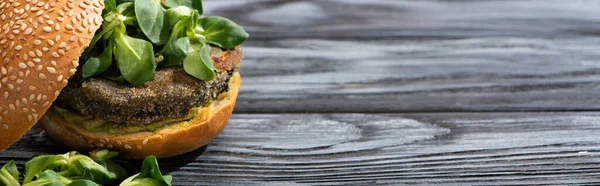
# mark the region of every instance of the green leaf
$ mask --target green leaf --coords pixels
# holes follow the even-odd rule
[[[90,52],[95,46],[98,41],[108,33],[110,33],[114,32],[115,28],[119,25],[118,21],[113,21],[106,25],[101,28],[101,31],[94,35],[89,45],[82,54],[84,56],[88,55]]]
[[[135,13],[137,16],[137,20],[140,27],[142,31],[151,42],[155,44],[160,45],[164,44],[168,38],[169,34],[168,21],[166,18],[166,10],[162,6],[160,0],[136,0],[134,4],[135,6]]]
[[[19,172],[13,159],[7,163],[0,169],[1,171],[5,171],[11,175],[14,179],[18,179],[19,175]]]
[[[171,27],[175,26],[176,23],[180,20],[186,16],[189,16],[192,12],[193,11],[189,8],[184,6],[179,6],[177,7],[168,9],[166,12],[166,15],[168,19],[169,25]]]
[[[75,180],[73,181],[66,186],[101,186],[97,184],[96,183],[89,180]]]
[[[153,47],[151,43],[147,41],[130,37],[122,33],[116,33],[115,43],[116,45],[114,52],[119,70],[125,79],[130,83],[135,85],[144,83],[153,80],[154,78],[156,66],[154,55]]]
[[[104,6],[104,11],[111,12],[116,12],[117,8],[116,7],[116,1],[114,0],[104,0],[105,8]]]
[[[180,64],[183,60],[187,56],[190,44],[190,42],[189,38],[185,37],[181,37],[181,38],[175,40],[171,42],[166,45],[162,54],[164,58],[164,60],[160,63],[159,64],[163,66],[168,66]]]
[[[135,16],[134,5],[134,3],[132,2],[128,2],[117,5],[117,8],[116,13],[117,11],[120,15],[127,16]]]
[[[128,180],[127,180],[120,184],[120,186],[167,186],[166,184],[160,181],[150,178],[136,178],[138,179]]]
[[[127,3],[128,2],[132,2],[133,4],[134,0],[116,0],[117,4]]]
[[[106,149],[102,150],[95,150],[90,153],[90,158],[97,162],[103,162],[118,156],[119,154],[118,152],[114,151],[110,151]]]
[[[203,12],[202,0],[165,0],[167,6],[172,7],[170,8],[181,6],[185,6],[192,9],[198,10],[198,11],[202,16]]]
[[[210,52],[211,48],[209,45],[200,43],[202,44],[196,44],[191,46],[187,55],[183,62],[183,67],[186,72],[187,73],[201,80],[208,81],[214,79],[214,68],[212,59],[210,56]]]
[[[35,181],[24,184],[23,186],[64,186],[64,184],[61,180],[60,177],[55,171],[51,170],[46,170],[42,172],[37,174],[36,177],[37,178]]]
[[[189,49],[190,41],[188,37],[185,37],[186,21],[180,19],[174,27],[168,42],[159,53],[164,57],[163,61],[159,63],[162,66],[167,66],[181,64],[182,60],[186,57]]]
[[[231,49],[240,44],[244,42],[250,35],[242,28],[231,20],[221,17],[215,16],[211,16],[200,19],[200,24],[204,30],[201,34],[205,36],[208,42],[208,43],[227,49]]]
[[[99,184],[107,184],[114,183],[117,178],[115,173],[110,172],[103,166],[94,161],[90,157],[83,155],[76,155],[69,158],[66,168],[60,171],[68,178],[85,178],[95,182]]]
[[[11,160],[0,169],[0,186],[21,186],[18,182],[19,177],[19,173],[16,166],[15,161]]]
[[[171,183],[172,179],[169,175],[163,176],[160,171],[158,163],[156,157],[151,155],[152,156],[149,156],[143,161],[142,166],[141,172],[136,176],[133,177],[133,181],[142,178],[151,178],[161,182],[169,186],[171,186]]]
[[[35,157],[34,158],[25,163],[25,171],[23,183],[26,184],[32,181],[35,175],[43,171],[53,164],[56,160],[56,156],[54,155],[43,155]]]
[[[113,55],[114,45],[114,41],[110,39],[107,46],[104,50],[100,56],[96,57],[89,58],[84,64],[82,68],[82,76],[85,78],[89,78],[89,77],[101,74],[105,71],[112,65]]]

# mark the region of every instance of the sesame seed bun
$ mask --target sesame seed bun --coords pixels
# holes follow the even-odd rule
[[[118,151],[127,157],[135,159],[142,159],[150,155],[154,155],[160,158],[171,157],[195,150],[207,144],[223,130],[227,123],[232,113],[236,100],[240,86],[241,77],[237,71],[228,82],[228,91],[220,94],[214,102],[207,106],[202,108],[202,112],[188,121],[170,125],[151,132],[140,132],[128,134],[110,134],[106,132],[92,132],[88,131],[76,124],[66,122],[63,118],[52,112],[46,113],[39,121],[51,137],[69,147],[77,150],[86,151],[101,148],[105,148]]]
[[[76,71],[80,54],[87,46],[102,22],[101,14],[104,7],[104,1],[100,0],[13,0],[0,2],[0,150],[7,148],[33,126],[36,121],[45,113],[67,83],[67,81]]]

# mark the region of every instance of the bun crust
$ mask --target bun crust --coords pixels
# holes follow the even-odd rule
[[[0,1],[0,150],[5,149],[32,127],[35,123],[47,110],[67,83],[67,81],[76,71],[80,54],[87,46],[102,22],[101,14],[104,7],[104,0],[49,0],[14,0],[14,1]]]
[[[65,122],[60,116],[55,115],[50,112],[43,116],[39,121],[51,137],[69,147],[77,150],[86,151],[98,148],[105,148],[118,151],[129,158],[138,159],[142,159],[150,155],[154,155],[160,158],[171,157],[195,150],[207,144],[223,130],[227,123],[232,113],[236,100],[240,86],[241,76],[236,72],[229,81],[229,87],[228,92],[222,93],[210,106],[203,108],[203,113],[193,117],[189,122],[185,122],[161,128],[153,132],[142,132],[120,135],[111,134],[104,132],[88,132],[78,125]]]

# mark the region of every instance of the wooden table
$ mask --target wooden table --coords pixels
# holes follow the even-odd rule
[[[246,44],[242,71],[243,85],[234,114],[227,128],[205,149],[172,159],[160,160],[161,167],[174,175],[174,185],[357,185],[390,184],[458,185],[539,184],[600,184],[600,41],[600,2],[588,0],[507,0],[469,1],[347,0],[211,0],[205,2],[206,14],[226,16],[244,26],[252,37]],[[68,150],[52,142],[39,127],[35,127],[26,136],[0,155],[0,163],[15,158],[21,166],[25,160],[38,153],[61,153]]]

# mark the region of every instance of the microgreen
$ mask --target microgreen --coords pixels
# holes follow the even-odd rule
[[[121,183],[120,186],[136,186],[140,185],[153,186],[171,186],[172,179],[172,175],[163,175],[160,171],[159,166],[157,160],[155,156],[149,156],[143,161],[142,165],[141,172],[128,178]]]
[[[133,84],[141,84],[154,79],[156,64],[154,56],[153,46],[150,42],[128,36],[122,33],[116,33],[115,44],[115,56],[117,61],[117,65],[121,73],[127,81]]]
[[[7,186],[19,186],[18,179],[19,172],[18,171],[15,162],[11,160],[0,169],[0,185]]]
[[[211,48],[206,44],[201,43],[192,45],[189,49],[188,55],[186,57],[183,62],[183,67],[186,72],[191,75],[199,79],[207,81],[208,80],[212,80],[214,76],[214,69],[213,62],[210,56],[210,52]]]
[[[137,16],[139,25],[140,28],[150,41],[157,45],[161,45],[167,40],[169,33],[168,23],[166,17],[166,10],[162,6],[160,0],[136,0],[134,4],[135,8],[135,14],[142,16]]]
[[[231,20],[222,17],[214,16],[206,17],[200,20],[201,25],[204,30],[201,34],[205,36],[208,42],[209,43],[227,49],[231,49],[243,42],[248,38],[248,34],[244,30]]]
[[[238,25],[228,19],[215,16],[203,17],[202,0],[105,0],[106,7],[103,12],[104,23],[93,38],[89,46],[84,52],[81,60],[85,62],[82,67],[82,77],[87,78],[99,76],[116,81],[126,81],[133,85],[141,84],[153,80],[157,66],[167,66],[182,65],[186,73],[200,80],[209,81],[213,79],[215,71],[213,62],[210,56],[210,50],[212,46],[220,47],[224,49],[232,49],[242,43],[248,38],[248,34]]]
[[[198,14],[203,14],[203,8],[202,1],[200,0],[165,0],[167,6],[172,7],[183,6],[191,8],[196,10],[200,13]]]
[[[147,157],[142,164],[141,172],[125,179],[128,175],[124,168],[112,160],[118,156],[118,152],[114,152],[106,150],[98,150],[92,152],[87,156],[74,151],[63,154],[51,155],[41,155],[33,158],[25,163],[25,170],[23,186],[88,186],[111,185],[116,185],[122,180],[121,185],[145,185],[152,186],[159,185],[170,186],[173,178],[169,175],[162,175],[158,165],[156,157],[152,156]],[[22,185],[18,182],[19,174],[17,167],[14,161],[10,161],[0,168],[0,186],[19,186]]]

